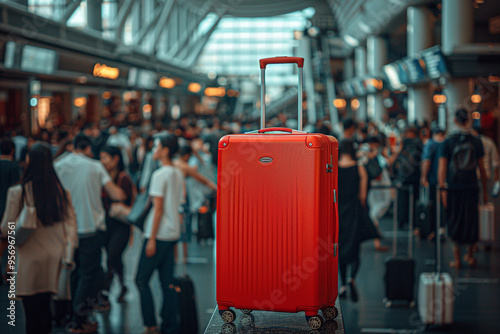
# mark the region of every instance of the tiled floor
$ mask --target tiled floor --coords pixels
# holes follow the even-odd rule
[[[478,254],[478,266],[475,270],[466,268],[459,272],[448,269],[447,263],[451,256],[451,245],[448,240],[443,245],[445,263],[444,268],[453,275],[455,286],[455,304],[454,323],[447,333],[500,333],[500,251],[498,244],[490,251],[481,250]],[[383,306],[384,288],[382,281],[384,272],[384,261],[390,254],[374,252],[373,243],[367,242],[362,246],[362,264],[357,280],[360,297],[359,303],[353,303],[348,300],[341,301],[345,328],[347,334],[362,333],[407,333],[420,332],[424,329],[419,323],[416,310],[404,306],[387,309]],[[126,251],[126,280],[130,290],[123,305],[115,302],[117,289],[111,292],[112,311],[96,315],[100,325],[99,333],[138,334],[143,332],[142,319],[140,313],[137,290],[134,283],[134,278],[140,245],[140,236],[136,235],[134,245]],[[190,263],[185,268],[194,281],[196,290],[200,332],[204,332],[215,306],[215,254],[213,245],[199,245],[193,242],[189,248]],[[1,286],[0,291],[0,333],[24,333],[22,306],[17,302],[17,320],[15,328],[8,326],[5,315],[8,301],[6,286]],[[415,242],[415,256],[417,260],[417,274],[424,271],[431,271],[433,267],[430,261],[434,255],[434,244],[426,241]],[[156,302],[160,301],[160,289],[156,276],[152,283]],[[403,251],[407,241],[403,233],[399,233],[400,249]],[[391,225],[390,220],[383,221],[382,230],[388,231]],[[184,269],[178,264],[176,272],[181,273]],[[53,333],[64,333],[64,329],[55,329]],[[442,329],[435,329],[432,333],[440,333]],[[390,244],[389,238],[383,242]]]

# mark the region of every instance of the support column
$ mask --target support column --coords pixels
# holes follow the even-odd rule
[[[306,92],[307,110],[307,116],[308,124],[315,124],[317,119],[316,108],[316,93],[314,88],[314,84],[313,71],[311,59],[311,47],[309,37],[304,36],[300,41],[300,49],[302,52],[301,57],[305,58],[304,65],[304,88]]]
[[[354,76],[354,63],[352,58],[350,57],[344,59],[344,68],[343,79],[346,80],[352,79]]]
[[[473,14],[473,9],[470,1],[466,0],[442,0],[442,51],[444,55],[448,55],[452,54],[455,47],[473,42],[474,27]],[[447,118],[448,130],[455,129],[454,117],[456,109],[469,105],[470,93],[468,79],[458,78],[452,78],[447,81],[444,90],[447,100],[446,104],[448,113]]]
[[[355,50],[355,77],[365,77],[366,73],[366,49],[363,47],[357,47]],[[358,97],[359,103],[359,107],[355,114],[357,119],[361,121],[367,121],[367,105],[366,96],[363,97]]]
[[[387,41],[383,38],[379,36],[368,36],[367,41],[367,65],[368,73],[373,76],[379,76],[384,65],[387,64]],[[367,113],[369,118],[380,123],[382,121],[387,113],[387,111],[383,103],[383,95],[381,91],[373,94],[369,94],[367,98]]]
[[[102,1],[98,0],[87,0],[87,24],[88,28],[94,30],[98,31],[102,31],[102,7],[101,5]]]
[[[432,12],[425,7],[409,7],[407,11],[407,48],[409,57],[415,56],[418,52],[431,47],[434,45],[433,40],[434,18]],[[411,123],[421,123],[425,121],[432,122],[432,96],[429,83],[408,86],[408,121]]]

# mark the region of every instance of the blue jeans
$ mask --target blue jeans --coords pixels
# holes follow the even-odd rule
[[[174,260],[174,246],[177,242],[163,241],[156,240],[156,254],[151,257],[146,257],[145,250],[148,240],[145,238],[138,267],[136,282],[140,294],[141,302],[141,308],[144,324],[145,326],[150,327],[157,326],[156,319],[156,314],[151,290],[149,284],[152,275],[155,270],[158,270],[160,282],[163,294],[163,303],[160,315],[162,320],[161,328],[161,332],[165,334],[175,333],[179,333],[179,325],[177,322],[177,303],[178,297],[175,291],[168,286],[173,284]]]

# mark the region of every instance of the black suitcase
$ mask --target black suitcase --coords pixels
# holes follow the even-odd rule
[[[384,278],[386,294],[386,306],[391,306],[393,301],[406,301],[409,303],[413,303],[413,295],[415,280],[415,260],[411,258],[406,258],[400,257],[398,258],[391,258],[386,261],[386,270]]]
[[[393,226],[394,230],[393,245],[393,252],[392,257],[386,260],[386,271],[384,275],[384,280],[386,296],[384,300],[385,307],[391,307],[394,301],[402,301],[407,302],[410,307],[415,307],[414,296],[415,272],[415,261],[412,257],[413,241],[412,237],[413,225],[413,190],[410,185],[409,196],[410,205],[409,208],[409,232],[408,253],[407,257],[398,256],[397,249],[398,225],[397,213],[398,203],[398,199],[397,190],[394,203]]]
[[[214,236],[213,216],[214,212],[213,205],[214,201],[213,198],[208,197],[205,202],[205,205],[201,207],[198,213],[198,229],[197,238],[198,242],[209,239],[214,239],[215,235]]]
[[[180,334],[198,334],[198,321],[196,305],[196,299],[195,294],[194,285],[191,279],[187,274],[183,276],[174,278],[175,290],[178,295],[178,307],[180,318]]]

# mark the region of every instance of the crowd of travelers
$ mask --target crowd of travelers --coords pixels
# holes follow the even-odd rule
[[[39,135],[25,136],[22,130],[4,133],[0,145],[0,180],[1,254],[6,250],[12,221],[23,225],[24,230],[31,228],[24,242],[17,247],[17,297],[22,298],[28,333],[50,333],[55,316],[50,305],[61,293],[61,281],[66,272],[70,272],[71,316],[64,325],[72,333],[94,333],[99,327],[92,315],[94,311],[105,312],[110,310],[109,292],[115,276],[120,287],[116,302],[123,302],[129,289],[124,278],[123,252],[134,242],[142,242],[135,280],[140,296],[140,305],[146,333],[179,333],[171,287],[175,262],[188,262],[188,247],[194,232],[198,232],[198,240],[206,240],[207,236],[200,235],[202,215],[213,209],[216,181],[218,140],[226,134],[246,132],[257,128],[257,124],[186,116],[174,121],[134,126],[105,121],[63,126],[42,131]],[[470,113],[461,109],[456,111],[455,128],[447,133],[436,124],[409,125],[403,120],[380,124],[347,118],[337,127],[326,120],[307,125],[306,131],[333,135],[339,139],[338,177],[339,181],[339,265],[341,280],[340,297],[357,301],[359,297],[355,282],[360,266],[360,244],[373,239],[374,251],[388,252],[379,223],[391,209],[394,197],[398,197],[398,220],[400,227],[407,228],[411,220],[408,213],[412,198],[414,207],[423,202],[426,188],[431,220],[420,223],[414,209],[414,238],[433,240],[452,239],[454,257],[450,267],[460,269],[465,261],[469,266],[476,266],[475,252],[478,239],[478,202],[487,203],[494,184],[499,182],[500,161],[494,142],[471,125]],[[149,195],[153,206],[145,220],[141,241],[133,240],[134,228],[124,220],[122,212],[130,212],[142,194]],[[163,294],[160,316],[163,321],[158,327],[150,279],[157,270]],[[268,126],[295,127],[296,123],[282,114],[268,121]],[[442,230],[436,231],[433,217],[440,202],[445,209]],[[101,264],[104,251],[107,259],[105,269]],[[463,262],[461,251],[463,245],[467,251]],[[2,275],[9,271],[3,266]]]

